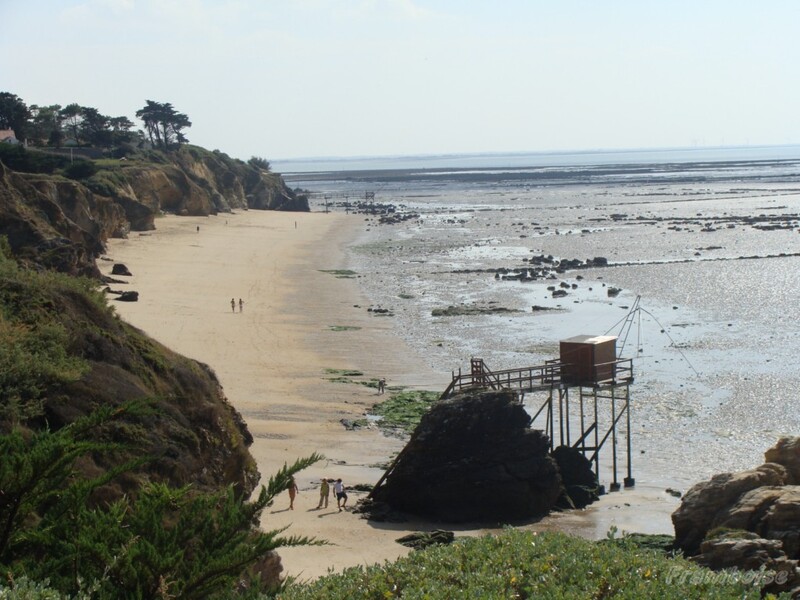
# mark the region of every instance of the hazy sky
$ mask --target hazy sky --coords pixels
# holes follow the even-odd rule
[[[460,0],[0,0],[0,91],[14,92],[29,104],[79,103],[111,116],[133,116],[147,99],[171,103],[194,122],[187,134],[191,142],[245,159],[255,154],[270,159],[317,156],[349,156],[800,143],[800,0],[584,0],[498,0],[494,2]]]

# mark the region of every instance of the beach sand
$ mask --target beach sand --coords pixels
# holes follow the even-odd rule
[[[365,379],[386,377],[388,386],[444,390],[456,365],[442,365],[443,372],[436,372],[422,362],[392,330],[392,319],[368,312],[369,300],[360,295],[357,280],[326,272],[347,269],[347,248],[366,227],[362,215],[244,211],[234,214],[205,217],[164,217],[156,220],[156,231],[131,234],[127,240],[111,240],[100,270],[109,275],[114,262],[125,263],[133,274],[128,284],[112,284],[112,288],[136,290],[140,294],[138,303],[111,302],[120,316],[174,350],[213,367],[230,402],[242,413],[255,440],[251,448],[264,481],[284,464],[317,451],[327,458],[297,475],[300,492],[293,511],[288,510],[288,494],[283,494],[263,513],[262,526],[267,529],[290,526],[285,535],[308,535],[330,542],[327,546],[280,549],[286,574],[308,579],[349,566],[391,560],[409,551],[394,540],[407,532],[442,527],[432,523],[373,524],[348,511],[338,512],[334,497],[326,510],[316,510],[320,477],[342,478],[347,486],[376,483],[389,459],[402,448],[403,442],[373,429],[347,430],[339,420],[356,419],[381,398],[373,387],[332,381],[327,369],[359,370]],[[608,495],[588,510],[556,515],[530,527],[537,529],[560,529],[588,537],[603,537],[611,524],[628,531],[669,532],[668,516],[679,502],[659,489],[640,485],[635,489]],[[456,528],[459,534],[476,535],[496,528]],[[349,492],[348,507],[366,494]]]

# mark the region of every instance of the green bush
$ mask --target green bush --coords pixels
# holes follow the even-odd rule
[[[247,571],[268,552],[279,547],[320,543],[305,537],[281,535],[283,530],[261,531],[258,527],[262,510],[273,503],[275,496],[288,488],[292,475],[322,458],[316,454],[284,467],[263,486],[257,499],[249,502],[236,494],[232,486],[215,493],[198,493],[187,487],[175,489],[161,484],[150,484],[108,506],[95,506],[91,500],[92,491],[137,464],[129,463],[92,479],[75,478],[74,462],[87,453],[113,451],[116,445],[94,441],[102,437],[101,429],[124,414],[145,411],[146,405],[129,403],[121,408],[105,407],[56,431],[27,432],[17,427],[0,438],[0,535],[0,571],[8,581],[16,581],[23,576],[42,583],[42,594],[54,590],[69,594],[88,594],[101,598],[203,598],[228,597],[242,580],[251,591],[268,591],[258,577],[249,577]],[[0,599],[7,595],[0,582]],[[25,597],[17,587],[16,597]]]
[[[4,250],[0,255],[0,363],[0,432],[3,424],[15,423],[38,416],[41,411],[40,400],[48,389],[79,379],[89,364],[69,352],[70,334],[60,321],[52,305],[52,298],[77,289],[105,307],[105,302],[87,281],[53,273],[36,273],[19,268]]]
[[[518,598],[566,599],[617,598],[636,600],[650,598],[662,600],[683,600],[687,598],[720,599],[760,599],[760,590],[746,574],[714,573],[683,559],[669,558],[658,552],[638,548],[631,544],[600,544],[559,533],[535,533],[527,531],[507,530],[499,535],[460,539],[450,546],[434,546],[383,565],[349,568],[340,574],[330,575],[304,585],[292,585],[278,596],[281,600],[326,599],[420,599],[479,598],[483,600]]]
[[[94,193],[109,197],[115,196],[118,188],[125,184],[125,177],[121,172],[119,167],[114,168],[110,165],[105,168],[100,164],[100,170],[85,181],[84,184]]]
[[[41,582],[35,582],[24,576],[16,580],[9,582],[8,587],[4,586],[0,581],[0,600],[69,600],[68,596],[63,595],[49,586],[49,580],[45,580]]]
[[[64,175],[69,178],[75,180],[80,180],[87,179],[94,175],[98,170],[98,168],[93,161],[85,160],[78,160],[64,168]]]
[[[255,168],[260,169],[266,171],[270,171],[271,167],[269,161],[261,157],[253,156],[247,162],[247,164]]]
[[[4,163],[9,169],[20,172],[35,173],[42,173],[51,174],[69,164],[69,158],[63,156],[47,154],[39,152],[27,151],[23,146],[19,145],[0,144],[0,162]]]

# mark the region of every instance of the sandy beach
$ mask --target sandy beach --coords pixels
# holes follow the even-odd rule
[[[357,280],[326,272],[348,268],[346,250],[366,227],[362,215],[246,211],[211,217],[159,217],[155,232],[133,233],[126,240],[112,240],[100,269],[107,275],[116,261],[126,264],[133,274],[128,285],[115,284],[111,287],[139,291],[138,303],[111,302],[120,316],[173,349],[213,367],[230,402],[242,413],[255,440],[251,449],[264,480],[285,463],[318,451],[327,457],[297,477],[300,492],[293,511],[288,510],[288,495],[284,494],[264,513],[262,524],[267,530],[291,525],[286,534],[315,536],[331,545],[280,550],[286,574],[307,579],[349,566],[391,560],[408,552],[394,540],[408,531],[436,528],[436,524],[409,522],[397,525],[371,524],[349,511],[337,512],[334,498],[328,509],[316,510],[320,477],[341,477],[347,485],[377,482],[383,465],[402,447],[402,442],[372,429],[348,431],[339,420],[360,418],[380,398],[372,387],[331,381],[327,369],[361,370],[366,378],[386,377],[388,386],[443,390],[455,365],[444,365],[441,373],[430,370],[392,330],[392,319],[368,313],[369,300],[361,296]],[[646,485],[605,497],[588,511],[556,515],[532,526],[539,529],[561,529],[592,537],[602,537],[612,523],[627,531],[669,532],[668,514],[678,505],[676,499]],[[459,533],[478,534],[487,529],[459,529]],[[351,506],[364,494],[350,493]]]

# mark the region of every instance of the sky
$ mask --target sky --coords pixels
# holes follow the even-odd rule
[[[110,116],[133,116],[149,100],[170,103],[194,123],[186,133],[190,142],[243,159],[258,156],[273,160],[306,157],[334,157],[686,147],[697,146],[800,144],[800,3],[796,0],[497,0],[493,2],[472,0],[0,0],[0,90],[15,93],[28,104],[82,104]]]

